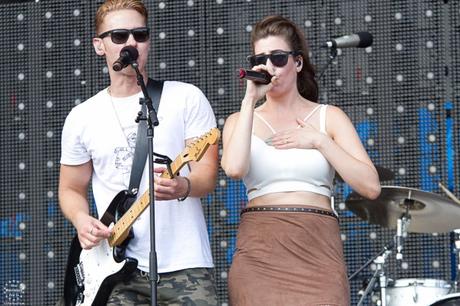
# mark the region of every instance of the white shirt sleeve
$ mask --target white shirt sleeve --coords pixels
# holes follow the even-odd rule
[[[211,128],[216,127],[216,121],[214,113],[209,102],[203,93],[198,87],[192,86],[190,92],[188,100],[187,98],[185,113],[185,139],[188,139],[201,136],[210,130]]]
[[[60,163],[66,165],[80,165],[85,163],[89,161],[91,157],[85,146],[82,141],[81,137],[82,133],[84,118],[82,118],[79,111],[75,107],[69,114],[66,119],[64,125],[62,132],[61,141],[61,158]]]

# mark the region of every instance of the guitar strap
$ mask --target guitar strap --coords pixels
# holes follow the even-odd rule
[[[131,192],[135,191],[137,193],[147,157],[148,153],[147,128],[147,120],[140,120],[138,124],[138,129],[133,161],[130,177],[130,181],[128,190]],[[149,78],[147,84],[147,91],[152,101],[153,107],[158,114],[159,105],[163,88],[164,81],[160,81]],[[142,103],[142,107],[141,109],[144,117],[147,113],[146,111],[147,109],[145,103]]]

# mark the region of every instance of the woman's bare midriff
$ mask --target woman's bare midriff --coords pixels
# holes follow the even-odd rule
[[[260,196],[253,199],[248,202],[248,207],[263,206],[268,206],[296,205],[310,207],[315,207],[329,211],[332,211],[331,205],[331,201],[329,197],[322,195],[310,192],[280,192],[278,193],[272,193]]]

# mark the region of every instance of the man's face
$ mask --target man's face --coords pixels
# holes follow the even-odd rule
[[[113,72],[112,69],[113,63],[119,58],[121,49],[126,46],[131,46],[137,49],[139,53],[138,63],[140,71],[143,71],[147,61],[150,43],[150,39],[144,42],[137,42],[131,33],[126,42],[118,44],[112,41],[111,34],[103,38],[93,38],[93,44],[98,55],[105,55],[109,69]],[[107,31],[118,29],[132,29],[146,27],[146,23],[143,16],[135,10],[129,9],[124,9],[111,12],[106,15],[103,22],[100,26],[100,30],[99,35]],[[131,75],[135,75],[134,70],[130,67],[121,70],[119,73]]]

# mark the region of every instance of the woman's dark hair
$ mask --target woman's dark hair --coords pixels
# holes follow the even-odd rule
[[[264,18],[256,24],[251,34],[251,47],[254,54],[254,43],[269,36],[278,36],[283,37],[293,50],[291,51],[299,51],[303,59],[303,63],[302,70],[298,73],[297,82],[297,87],[300,94],[305,98],[311,101],[317,102],[318,98],[318,86],[315,77],[315,71],[309,60],[309,51],[304,34],[291,20],[278,15],[273,15]]]

